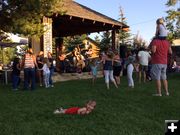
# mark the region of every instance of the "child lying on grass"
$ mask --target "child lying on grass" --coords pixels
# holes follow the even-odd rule
[[[91,113],[94,109],[96,105],[96,101],[90,101],[92,100],[88,101],[85,105],[85,107],[73,107],[65,109],[61,108],[56,109],[54,112],[54,114],[76,114],[83,115]]]

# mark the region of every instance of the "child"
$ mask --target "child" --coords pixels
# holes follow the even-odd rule
[[[133,72],[134,68],[133,64],[135,60],[135,59],[132,55],[130,51],[129,50],[128,55],[129,55],[127,59],[127,64],[126,62],[127,66],[127,71],[128,85],[129,87],[134,88]]]
[[[43,71],[43,75],[45,87],[48,88],[49,87],[49,83],[50,71],[49,69],[50,65],[49,61],[47,57],[45,57],[44,60],[43,69],[42,67]]]
[[[21,71],[20,64],[20,59],[19,58],[15,58],[13,62],[12,70],[13,68],[12,75],[12,84],[13,90],[18,90],[18,86],[20,79],[20,69]]]
[[[99,62],[98,62],[94,59],[93,58],[90,66],[91,67],[92,81],[93,86],[97,77],[97,69]]]
[[[60,108],[55,110],[54,113],[55,114],[74,114],[83,115],[91,113],[94,109],[96,105],[96,101],[93,101],[91,100],[87,102],[84,107],[73,107],[66,109]]]
[[[167,36],[167,30],[164,24],[164,22],[162,18],[158,18],[160,19],[157,19],[156,24],[157,25],[156,28],[156,33],[155,34],[156,38],[163,40],[165,40]]]

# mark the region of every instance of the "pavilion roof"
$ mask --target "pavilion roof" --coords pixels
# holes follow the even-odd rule
[[[65,15],[73,16],[75,17],[79,17],[85,19],[101,22],[110,24],[115,25],[122,27],[128,27],[128,26],[116,20],[111,18],[96,11],[87,7],[76,2],[72,0],[64,0],[62,10],[65,11]]]
[[[53,36],[57,37],[61,36],[59,37],[78,35],[89,33],[106,31],[111,30],[118,30],[124,28],[128,28],[129,26],[109,17],[91,9],[72,0],[64,0],[63,5],[62,7],[62,3],[53,10],[55,11],[52,11],[56,14],[53,16],[52,15],[53,21]],[[64,11],[66,12],[63,15],[59,14],[57,14],[59,10]]]

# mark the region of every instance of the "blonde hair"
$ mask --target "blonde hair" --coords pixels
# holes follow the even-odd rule
[[[48,67],[50,67],[50,63],[48,58],[46,56],[43,60],[44,63],[47,64]]]

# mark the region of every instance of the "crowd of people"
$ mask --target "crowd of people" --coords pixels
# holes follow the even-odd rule
[[[24,90],[34,90],[35,88],[36,83],[37,79],[38,78],[40,86],[44,86],[43,85],[47,88],[50,87],[54,87],[52,79],[52,77],[55,67],[53,60],[54,60],[50,52],[48,52],[47,57],[44,57],[44,55],[42,51],[41,50],[37,56],[35,56],[32,50],[32,48],[29,48],[26,52],[22,59],[21,59],[17,57],[14,59],[12,67],[12,84],[13,90],[18,90],[18,87],[20,83],[20,74],[22,69],[24,72]],[[37,72],[37,76],[36,74]]]
[[[166,96],[170,96],[169,95],[168,83],[166,73],[168,61],[168,54],[172,54],[172,50],[170,44],[167,39],[166,41],[167,33],[166,29],[161,18],[159,18],[156,23],[157,25],[156,30],[155,37],[150,44],[149,48],[149,52],[143,48],[140,49],[137,53],[133,54],[132,51],[128,51],[125,59],[121,60],[117,51],[112,52],[114,51],[109,50],[105,53],[102,56],[100,61],[98,62],[93,60],[91,66],[92,75],[93,81],[93,85],[96,77],[96,74],[97,64],[101,62],[103,63],[103,70],[105,81],[108,90],[110,88],[109,85],[109,79],[113,82],[116,88],[117,88],[120,83],[120,78],[119,80],[121,69],[127,69],[128,86],[132,88],[134,88],[134,84],[133,75],[134,67],[138,73],[139,83],[141,83],[142,75],[143,73],[143,82],[146,82],[148,74],[147,73],[149,65],[148,67],[149,62],[151,64],[150,73],[151,76],[154,81],[155,79],[157,92],[154,96],[162,96],[161,87],[161,82],[163,82],[163,84],[165,91]],[[77,107],[71,107],[73,108],[64,109],[60,108],[54,111],[55,114],[89,114],[93,110],[96,105],[96,104],[95,100],[94,102],[90,102],[85,105],[86,106],[81,108]],[[151,55],[149,53],[150,51]]]
[[[124,58],[120,58],[119,50],[113,50],[110,48],[106,51],[101,53],[100,58],[95,58],[87,59],[83,56],[79,47],[76,47],[71,53],[72,57],[72,61],[71,65],[76,68],[75,69],[78,74],[79,78],[81,78],[83,69],[88,66],[90,67],[90,71],[92,76],[92,85],[95,85],[96,80],[98,71],[98,67],[102,66],[105,84],[107,89],[110,89],[110,80],[114,85],[114,87],[119,88],[121,84],[121,76],[126,70],[127,78],[127,84],[129,88],[133,89],[135,86],[135,82],[133,78],[135,71],[138,79],[137,83],[145,83],[148,81],[155,80],[157,93],[153,96],[162,96],[162,84],[165,91],[165,95],[168,96],[170,95],[168,85],[167,76],[166,74],[167,70],[168,58],[168,54],[172,54],[171,46],[167,39],[167,31],[162,18],[159,18],[156,23],[157,25],[154,39],[152,41],[148,47],[142,46],[136,51],[131,50],[127,50]],[[22,59],[15,57],[12,66],[12,86],[13,90],[17,90],[20,83],[20,78],[21,70],[25,71],[24,72],[24,90],[34,90],[35,88],[37,78],[38,78],[40,86],[44,86],[45,88],[54,87],[52,78],[55,68],[55,60],[49,51],[46,58],[41,50],[36,57],[31,48],[29,48],[26,52]],[[96,105],[96,101],[88,101],[84,107],[73,107],[65,109],[59,108],[54,111],[54,114],[78,114],[83,115],[91,113],[94,109]],[[61,53],[59,56],[60,71],[65,73],[65,58],[70,54]],[[180,70],[176,63],[176,60],[174,60],[173,67],[176,70]],[[90,51],[86,54],[89,55]]]
[[[157,25],[154,39],[153,39],[148,48],[141,47],[138,51],[134,52],[132,50],[128,50],[126,53],[126,57],[122,59],[120,58],[117,50],[113,51],[109,50],[103,55],[101,60],[103,64],[103,67],[105,82],[108,90],[109,88],[109,81],[111,80],[117,89],[120,82],[120,73],[124,70],[128,71],[127,72],[127,79],[128,85],[130,88],[134,88],[135,84],[134,83],[133,75],[134,69],[138,74],[138,80],[140,84],[143,78],[143,82],[145,82],[152,79],[155,80],[156,84],[157,93],[153,95],[156,96],[162,96],[161,87],[162,83],[165,89],[165,93],[168,97],[169,94],[168,83],[166,74],[167,70],[168,58],[168,54],[172,55],[172,51],[171,46],[168,40],[166,39],[167,35],[167,31],[162,18],[159,18],[156,22]],[[94,74],[93,76],[93,84],[94,82]],[[176,64],[175,62],[175,67],[177,68]],[[92,67],[92,72],[94,72],[93,69]]]
[[[149,47],[139,47],[138,51],[128,50],[125,58],[120,58],[119,50],[113,50],[110,48],[106,51],[101,53],[100,58],[93,58],[89,59],[84,56],[79,46],[75,47],[73,51],[67,54],[60,52],[59,59],[60,72],[66,72],[65,65],[65,59],[70,55],[72,56],[72,60],[71,66],[75,67],[75,71],[81,79],[83,69],[89,67],[92,77],[92,84],[94,85],[97,77],[98,69],[103,69],[103,73],[106,86],[107,89],[110,89],[110,80],[117,89],[121,83],[120,77],[125,71],[127,74],[127,83],[128,87],[133,88],[135,87],[135,82],[133,77],[134,72],[137,72],[138,83],[146,82],[154,79],[156,82],[157,93],[156,96],[162,96],[161,87],[161,79],[165,89],[166,95],[169,95],[168,84],[166,74],[167,65],[168,57],[168,53],[172,55],[172,52],[170,44],[166,38],[167,36],[167,31],[162,19],[161,18],[156,21],[157,26],[156,28],[155,37],[150,44]],[[33,49],[29,48],[22,59],[16,58],[14,60],[12,68],[13,69],[12,74],[12,84],[13,90],[17,90],[20,80],[20,74],[21,70],[24,70],[24,90],[30,89],[34,91],[37,78],[40,86],[49,87],[54,87],[52,77],[53,73],[55,69],[55,60],[49,51],[46,58],[41,50],[37,56],[34,55],[32,50]],[[177,68],[176,62],[174,64],[173,68]],[[89,55],[89,53],[86,54]]]

